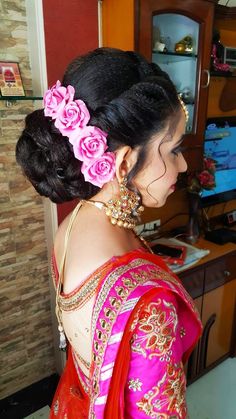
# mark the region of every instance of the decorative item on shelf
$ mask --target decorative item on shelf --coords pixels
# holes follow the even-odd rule
[[[167,52],[167,50],[165,42],[163,37],[161,37],[159,28],[155,26],[154,25],[153,32],[153,50],[159,52]]]
[[[166,48],[165,44],[158,41],[156,41],[154,45],[154,51],[163,52],[167,52],[167,48]]]
[[[224,47],[221,43],[220,38],[220,33],[218,29],[214,29],[213,34],[212,44],[211,61],[211,71],[216,72],[231,73],[232,70],[229,64],[224,63]]]
[[[18,63],[14,62],[5,62],[1,61],[0,64],[0,90],[1,96],[5,97],[10,96],[25,96],[25,94],[23,86]]]
[[[180,53],[193,53],[193,41],[192,37],[188,35],[189,36],[186,36],[175,44],[175,52]]]
[[[164,44],[165,44],[165,46],[166,52],[170,52],[171,50],[171,37],[169,36],[161,36],[160,38],[160,42]]]
[[[183,87],[179,93],[179,95],[186,105],[187,104],[192,104],[194,101],[193,95],[191,89],[187,87]]]
[[[201,208],[201,203],[200,201],[202,189],[209,190],[214,189],[216,185],[215,181],[216,161],[209,157],[204,156],[203,163],[203,168],[201,171],[189,173],[187,176],[187,191],[189,207],[189,219],[187,227],[187,231],[186,240],[190,243],[194,243],[198,240],[200,233],[199,217],[199,213]]]

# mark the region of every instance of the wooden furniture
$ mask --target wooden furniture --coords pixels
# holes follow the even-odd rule
[[[186,368],[188,383],[189,384],[207,372],[225,359],[230,356],[235,356],[236,344],[236,245],[231,243],[221,246],[200,239],[198,243],[198,247],[210,249],[210,254],[197,263],[195,266],[184,271],[179,274],[184,286],[192,297],[199,311],[203,325],[203,333],[198,345],[192,354]]]
[[[189,111],[190,117],[187,126],[185,143],[188,147],[188,153],[187,160],[191,162],[191,169],[197,169],[202,160],[202,147],[203,143],[207,108],[208,88],[210,77],[210,60],[211,54],[212,32],[215,2],[203,0],[192,0],[187,2],[183,0],[136,0],[136,8],[135,49],[140,52],[148,59],[158,64],[162,69],[168,73],[175,84],[179,93],[184,94],[187,88],[190,92],[190,100],[185,100]],[[186,35],[191,35],[193,45],[192,52],[187,52],[179,53],[175,51],[175,45]],[[158,38],[168,43],[166,52],[158,51],[156,47],[156,39]]]

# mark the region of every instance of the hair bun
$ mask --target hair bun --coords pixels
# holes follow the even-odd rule
[[[81,167],[81,162],[75,158],[71,150],[72,147],[66,137],[63,137],[55,127],[53,121],[44,116],[43,108],[33,112],[26,117],[25,124],[25,128],[17,143],[16,150],[16,157],[17,161],[21,166],[25,175],[28,177],[32,184],[40,195],[48,197],[54,202],[59,203],[72,200],[76,198],[86,199],[96,192],[98,188],[85,182],[84,178],[80,171]]]

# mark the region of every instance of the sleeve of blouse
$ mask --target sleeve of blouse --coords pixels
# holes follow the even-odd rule
[[[175,297],[171,292],[161,291],[154,300],[146,305],[139,314],[133,325],[133,335],[131,341],[131,350],[130,365],[125,390],[125,418],[128,419],[147,419],[148,417],[165,419],[168,418],[187,418],[187,413],[185,397],[186,381],[182,361],[183,347],[181,339],[184,330],[180,323],[178,313],[178,304]]]

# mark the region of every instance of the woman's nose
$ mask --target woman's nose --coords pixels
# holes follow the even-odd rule
[[[180,173],[185,172],[187,171],[187,167],[188,167],[187,163],[183,155],[183,154],[180,155],[179,164],[179,171]]]

